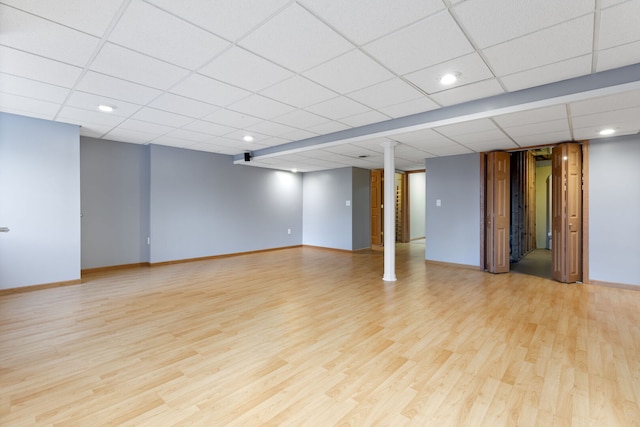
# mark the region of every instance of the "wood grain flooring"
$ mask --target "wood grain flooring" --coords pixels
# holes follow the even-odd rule
[[[474,270],[424,263],[424,245],[411,243],[397,246],[397,282],[382,282],[383,251],[345,253],[305,247],[206,261],[90,274],[78,285],[0,296],[0,426],[10,426],[404,426],[640,426],[640,291],[572,284],[567,285],[516,273],[494,275]]]

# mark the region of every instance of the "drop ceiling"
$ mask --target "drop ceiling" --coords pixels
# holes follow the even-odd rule
[[[509,0],[226,0],[57,0],[1,0],[0,5],[0,111],[79,125],[83,136],[139,144],[158,144],[235,156],[236,162],[250,166],[309,171],[349,166],[373,169],[383,167],[383,142],[396,141],[395,160],[398,170],[423,169],[425,158],[551,144],[568,140],[596,139],[603,128],[614,128],[617,136],[640,132],[640,0],[513,1]],[[446,72],[458,73],[458,82],[443,87],[438,80]],[[246,150],[254,154],[251,163],[240,160]],[[114,106],[112,113],[99,112],[100,104]],[[245,135],[253,136],[251,143],[243,140]]]

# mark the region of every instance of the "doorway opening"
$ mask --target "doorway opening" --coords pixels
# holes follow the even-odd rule
[[[537,147],[520,151],[487,153],[483,158],[482,168],[485,178],[482,197],[486,212],[482,219],[483,243],[481,250],[481,263],[490,273],[503,273],[511,270],[553,279],[565,283],[579,282],[588,276],[587,251],[588,235],[586,225],[582,218],[587,218],[587,193],[588,175],[587,164],[588,141],[557,144],[551,147]]]
[[[510,266],[510,271],[552,279],[552,258],[551,254],[552,234],[551,230],[552,200],[552,152],[551,147],[540,147],[529,150],[511,153],[511,177]]]
[[[424,240],[425,182],[425,170],[416,170],[418,171],[398,172],[394,174],[394,181],[395,243],[407,243],[413,240]],[[382,248],[384,241],[384,169],[371,170],[370,195],[371,244],[372,248]]]

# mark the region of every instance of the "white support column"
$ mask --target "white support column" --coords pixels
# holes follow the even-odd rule
[[[386,141],[381,144],[384,148],[384,270],[383,281],[396,281],[395,266],[395,171],[395,166],[394,149],[398,142],[392,141]]]

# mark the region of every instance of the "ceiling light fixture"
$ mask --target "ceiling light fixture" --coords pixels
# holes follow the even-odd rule
[[[600,135],[605,136],[611,135],[616,132],[615,131],[613,128],[606,128],[608,129],[604,129],[599,132]]]
[[[443,85],[450,85],[454,83],[458,80],[460,74],[458,73],[448,73],[443,75],[440,79],[440,83]]]
[[[294,168],[292,169],[291,170],[292,173],[296,173],[299,171],[295,168]]]
[[[103,112],[112,112],[116,107],[104,104],[100,104],[98,107],[99,110]]]
[[[248,142],[252,142],[254,139],[254,137],[250,135],[246,135],[243,137],[243,141]]]

